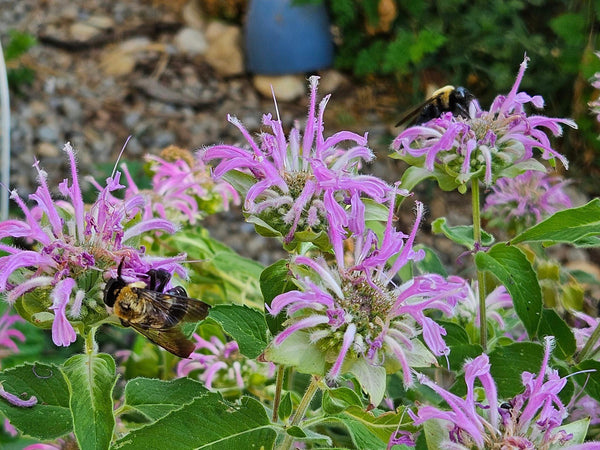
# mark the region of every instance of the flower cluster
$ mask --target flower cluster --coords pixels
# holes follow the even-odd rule
[[[245,148],[229,145],[215,145],[201,151],[204,161],[221,160],[214,170],[214,175],[218,178],[232,171],[249,173],[252,177],[245,198],[244,208],[259,231],[282,236],[286,245],[296,240],[316,240],[315,236],[328,230],[335,214],[343,214],[343,205],[347,205],[354,194],[368,196],[381,203],[391,188],[378,178],[356,173],[362,163],[371,160],[375,156],[367,146],[367,138],[348,131],[341,131],[328,138],[323,137],[323,114],[330,95],[321,100],[316,116],[316,96],[318,77],[314,76],[310,78],[311,91],[308,117],[303,135],[297,127],[293,128],[286,140],[280,118],[275,119],[269,114],[263,115],[263,124],[271,128],[272,133],[262,132],[258,144],[237,118],[228,115],[228,120],[240,129],[250,148]],[[344,142],[350,143],[348,150],[339,146]]]
[[[335,262],[328,263],[321,257],[314,259],[304,256],[296,256],[292,261],[298,273],[308,273],[302,267],[309,269],[309,275],[297,275],[297,282],[301,289],[278,295],[267,309],[274,316],[284,311],[287,316],[286,327],[273,341],[274,346],[267,353],[267,357],[276,357],[294,351],[286,347],[299,345],[314,348],[327,364],[327,376],[334,379],[347,372],[357,373],[359,366],[376,377],[402,369],[404,384],[411,385],[413,378],[411,366],[435,365],[435,356],[446,355],[449,350],[444,341],[445,330],[424,313],[428,310],[435,310],[450,316],[455,305],[467,295],[467,285],[463,279],[452,276],[447,279],[435,274],[418,276],[401,284],[397,283],[397,273],[405,264],[423,258],[423,253],[413,250],[413,244],[423,211],[423,206],[418,203],[416,223],[409,236],[396,230],[393,223],[394,196],[392,192],[389,201],[389,216],[381,239],[365,225],[365,208],[356,195],[351,200],[351,215],[348,224],[352,254],[344,253],[344,233],[329,232],[336,258]],[[333,223],[332,230],[343,228]],[[418,338],[422,335],[425,347]]]
[[[193,353],[186,359],[181,360],[177,367],[177,376],[181,377],[196,375],[201,379],[209,390],[218,390],[225,394],[234,393],[238,394],[248,389],[252,386],[263,385],[265,381],[273,377],[275,367],[271,364],[259,363],[243,356],[239,351],[238,343],[234,341],[224,342],[216,336],[211,336],[209,340],[205,340],[195,332],[193,337],[196,342],[196,347]]]
[[[447,439],[440,443],[440,447],[457,449],[514,448],[547,450],[555,444],[563,445],[573,437],[563,430],[558,429],[567,415],[566,409],[558,395],[567,382],[566,378],[561,378],[557,371],[549,368],[548,362],[554,340],[549,336],[546,340],[545,352],[541,368],[538,375],[523,371],[522,378],[525,391],[504,403],[499,402],[496,384],[490,373],[491,366],[487,355],[483,354],[465,364],[464,370],[467,393],[464,399],[446,390],[424,376],[420,376],[420,382],[431,388],[445,400],[451,410],[446,410],[431,406],[421,406],[416,414],[409,412],[416,426],[432,419],[441,419],[449,424],[449,433]],[[480,404],[474,387],[477,378],[483,387],[487,405]]]
[[[10,196],[22,210],[25,220],[7,220],[0,223],[0,238],[22,238],[30,244],[26,249],[2,243],[0,249],[6,254],[0,257],[0,292],[5,293],[8,302],[22,301],[27,303],[31,316],[24,318],[39,326],[47,327],[51,321],[53,343],[60,346],[69,346],[77,337],[71,321],[84,325],[90,325],[106,318],[107,313],[102,301],[105,276],[116,276],[115,268],[123,261],[122,276],[130,281],[143,278],[150,269],[160,267],[171,272],[185,273],[175,259],[149,258],[143,247],[139,249],[126,244],[146,231],[159,229],[171,233],[175,231],[174,225],[165,219],[146,219],[125,227],[145,202],[142,196],[134,196],[125,201],[114,198],[112,192],[125,187],[119,184],[120,173],[116,172],[106,180],[106,186],[101,189],[95,202],[87,210],[84,204],[78,176],[74,150],[68,143],[64,149],[69,158],[71,169],[71,183],[66,179],[59,184],[59,191],[66,199],[54,201],[47,183],[47,174],[35,163],[40,183],[35,193],[28,197],[37,203],[31,210],[14,190]]]
[[[230,184],[220,180],[215,180],[211,177],[210,170],[201,159],[195,157],[188,151],[171,145],[161,152],[161,156],[147,155],[146,160],[150,163],[149,170],[153,173],[152,180],[152,189],[144,190],[139,189],[125,165],[122,166],[128,185],[126,193],[126,198],[143,195],[147,201],[142,214],[143,219],[150,219],[155,215],[179,223],[188,222],[193,225],[205,215],[216,212],[229,210],[229,203],[239,204],[239,196]]]
[[[514,178],[503,178],[498,180],[492,188],[492,192],[487,196],[484,209],[484,214],[491,219],[491,224],[516,232],[534,225],[555,212],[572,206],[570,198],[563,188],[569,183],[557,176],[550,176],[542,172],[528,171]]]
[[[488,111],[481,110],[477,102],[473,101],[470,105],[468,118],[457,117],[448,112],[422,125],[408,128],[399,134],[392,143],[392,148],[399,153],[399,157],[434,174],[442,187],[450,189],[458,187],[464,191],[466,182],[472,179],[479,179],[489,186],[499,177],[515,175],[535,166],[537,170],[545,170],[543,165],[533,162],[533,149],[540,149],[544,160],[557,159],[567,168],[569,163],[564,156],[552,149],[546,129],[558,137],[562,132],[561,124],[576,128],[576,124],[572,120],[553,118],[537,115],[527,115],[524,110],[524,105],[531,103],[537,108],[542,108],[544,103],[541,96],[531,96],[518,90],[529,58],[525,57],[511,91],[505,96],[497,96]]]
[[[512,298],[504,286],[498,286],[487,295],[486,300],[486,310],[487,318],[495,321],[500,329],[505,329],[505,322],[502,311],[511,309],[513,306]],[[456,316],[465,320],[466,323],[479,323],[479,303],[477,282],[474,282],[472,288],[470,285],[467,289],[467,294],[464,300],[456,307]]]

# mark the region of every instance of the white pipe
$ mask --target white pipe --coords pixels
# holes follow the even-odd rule
[[[1,138],[0,173],[0,180],[5,187],[0,187],[0,220],[8,220],[8,215],[9,194],[10,186],[10,114],[9,91],[8,86],[7,71],[1,44],[0,41],[0,134]]]

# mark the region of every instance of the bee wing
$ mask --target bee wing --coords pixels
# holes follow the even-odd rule
[[[396,128],[406,123],[413,122],[411,121],[417,117],[421,112],[423,108],[434,101],[435,97],[431,97],[417,105],[412,107],[408,110],[403,113],[399,120],[395,125]]]
[[[149,302],[153,309],[153,314],[160,316],[162,325],[156,328],[167,329],[172,327],[183,321],[190,322],[200,321],[207,317],[210,305],[193,298],[166,293],[162,293],[147,289],[140,288],[136,288],[136,292],[140,299]]]
[[[194,342],[188,339],[179,328],[158,329],[152,328],[142,328],[133,323],[129,323],[133,328],[152,342],[173,354],[182,358],[188,358],[195,348]]]

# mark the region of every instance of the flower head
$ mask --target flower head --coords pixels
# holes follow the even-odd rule
[[[348,228],[353,254],[344,253],[343,234],[329,233],[336,256],[335,261],[329,262],[322,258],[296,257],[291,261],[298,272],[297,283],[301,288],[277,296],[268,308],[272,316],[284,311],[288,318],[283,331],[275,337],[271,351],[267,351],[267,357],[286,352],[289,338],[294,334],[293,345],[297,345],[297,339],[305,339],[305,345],[323,354],[328,376],[334,379],[347,372],[357,373],[359,366],[382,375],[402,369],[405,385],[412,384],[412,365],[424,366],[437,363],[434,356],[446,355],[449,351],[444,341],[445,330],[424,313],[429,310],[436,310],[450,316],[456,303],[466,296],[466,282],[458,277],[445,278],[434,274],[420,276],[400,284],[395,281],[398,270],[410,261],[422,258],[423,254],[414,250],[412,246],[423,211],[422,205],[418,203],[416,224],[409,235],[396,230],[393,224],[394,194],[390,194],[389,216],[382,238],[365,226],[363,206],[356,196],[352,198]],[[426,346],[417,339],[422,335]]]
[[[540,149],[544,160],[557,159],[567,168],[569,163],[564,156],[552,149],[547,133],[549,131],[556,136],[562,135],[561,123],[576,128],[576,124],[572,120],[552,118],[536,115],[527,116],[523,106],[529,103],[540,109],[544,104],[541,96],[530,96],[524,92],[517,92],[529,58],[525,57],[511,91],[505,96],[497,96],[488,111],[481,110],[475,101],[471,103],[469,111],[470,118],[455,117],[449,112],[422,125],[408,128],[399,134],[392,143],[392,148],[397,151],[400,158],[405,159],[412,165],[422,167],[434,175],[444,189],[458,188],[464,191],[466,182],[473,178],[480,179],[489,187],[498,178],[504,176],[513,176],[524,171],[527,166],[532,167],[533,149]],[[544,170],[544,166],[538,163],[538,170]]]
[[[181,360],[177,367],[177,376],[182,377],[197,373],[199,378],[203,381],[209,390],[218,390],[225,393],[240,393],[251,385],[257,385],[262,384],[274,375],[274,368],[272,364],[259,363],[243,356],[239,351],[238,343],[234,341],[224,342],[216,336],[211,336],[210,340],[206,340],[196,333],[192,336],[196,342],[196,347],[193,353],[186,359]]]
[[[451,409],[445,410],[432,406],[421,406],[416,414],[410,412],[416,426],[430,419],[440,419],[447,422],[450,427],[446,445],[450,448],[460,449],[511,448],[548,450],[554,444],[559,443],[563,444],[573,438],[570,434],[557,430],[566,416],[566,409],[558,395],[567,382],[566,378],[559,377],[558,372],[548,367],[549,358],[554,339],[550,336],[546,341],[545,355],[538,375],[523,371],[522,378],[525,391],[506,402],[500,403],[495,383],[490,373],[489,357],[485,353],[464,365],[467,393],[464,399],[442,388],[425,376],[420,376],[420,382],[428,386],[441,396]],[[488,405],[483,405],[477,400],[474,385],[477,378],[481,382]]]
[[[572,206],[571,199],[563,188],[569,183],[557,176],[550,176],[542,172],[528,171],[513,178],[500,178],[492,188],[492,192],[486,197],[484,214],[491,219],[493,225],[502,227],[514,232],[533,226],[552,214],[558,211]]]
[[[177,223],[188,222],[193,225],[205,215],[220,211],[228,210],[230,202],[239,205],[239,196],[230,184],[222,180],[214,180],[211,176],[209,169],[200,158],[194,158],[189,151],[173,146],[166,148],[161,152],[161,156],[147,155],[146,159],[149,163],[149,170],[153,173],[152,180],[152,188],[147,190],[140,190],[131,176],[126,166],[122,166],[128,185],[126,193],[126,198],[142,195],[147,199],[142,215],[144,219],[150,219],[156,215],[164,219],[170,219]]]
[[[369,161],[375,156],[367,146],[367,135],[362,136],[348,131],[340,131],[327,138],[323,136],[323,114],[330,95],[321,100],[316,114],[316,96],[318,77],[314,76],[310,78],[311,93],[308,117],[303,135],[296,126],[286,140],[280,118],[275,119],[269,114],[263,115],[263,124],[272,129],[271,133],[261,132],[258,144],[236,117],[228,116],[228,120],[241,131],[250,146],[245,148],[229,145],[217,145],[204,149],[202,153],[204,161],[220,159],[213,173],[218,178],[232,171],[246,171],[251,177],[244,204],[245,211],[262,230],[270,229],[268,233],[283,236],[286,244],[292,243],[296,239],[311,240],[310,236],[326,231],[335,213],[344,214],[342,205],[346,205],[355,193],[381,202],[391,188],[378,178],[356,173],[363,161]],[[349,148],[342,148],[344,141]]]
[[[124,201],[112,197],[112,192],[123,187],[119,182],[120,172],[108,178],[105,187],[101,188],[96,201],[89,209],[85,209],[80,187],[74,150],[68,143],[64,149],[69,158],[71,167],[71,183],[66,178],[58,187],[65,200],[54,200],[46,181],[47,175],[36,162],[34,166],[38,172],[40,184],[35,193],[28,197],[38,204],[30,210],[14,190],[11,195],[24,214],[25,220],[7,220],[0,223],[0,239],[9,237],[25,239],[31,243],[30,250],[4,244],[0,246],[5,255],[0,257],[0,290],[11,304],[18,300],[29,303],[27,310],[33,313],[24,319],[48,328],[48,312],[52,313],[52,336],[55,345],[68,346],[77,338],[71,321],[93,324],[106,317],[107,313],[102,301],[105,277],[114,277],[116,267],[123,261],[123,276],[131,282],[144,277],[150,269],[160,267],[170,272],[184,273],[176,258],[164,259],[146,257],[144,249],[127,245],[145,231],[157,229],[172,233],[176,230],[173,224],[163,219],[142,220],[129,227],[136,210],[143,205],[144,198],[137,196]]]
[[[505,329],[505,322],[501,311],[511,309],[513,306],[512,298],[503,285],[500,285],[490,292],[486,298],[486,310],[487,318],[495,321],[500,329]],[[468,323],[479,323],[479,303],[477,282],[474,282],[472,287],[468,285],[466,298],[456,307],[456,316],[463,319]]]

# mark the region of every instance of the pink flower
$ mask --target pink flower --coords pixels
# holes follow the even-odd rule
[[[488,111],[481,110],[475,101],[470,104],[469,118],[455,117],[449,112],[422,125],[410,127],[399,134],[392,143],[392,147],[401,159],[406,159],[411,165],[421,167],[444,180],[445,189],[459,188],[465,189],[464,185],[471,179],[480,179],[488,186],[492,185],[497,178],[504,176],[512,177],[531,166],[535,148],[542,151],[541,157],[545,160],[557,159],[568,169],[568,162],[564,156],[552,149],[547,135],[548,131],[557,136],[562,134],[561,124],[577,128],[573,120],[552,118],[536,115],[527,115],[524,110],[524,105],[531,103],[537,108],[543,107],[543,99],[539,96],[532,96],[518,90],[529,58],[525,57],[511,91],[505,96],[497,96]],[[538,170],[546,170],[540,164]]]

